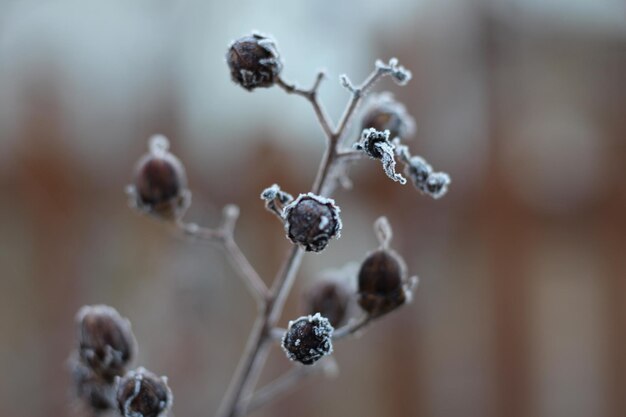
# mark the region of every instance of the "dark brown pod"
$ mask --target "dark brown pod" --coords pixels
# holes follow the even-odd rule
[[[81,400],[86,407],[97,412],[105,411],[114,407],[114,390],[112,382],[107,382],[96,374],[87,366],[77,360],[72,360],[71,365],[71,370],[73,383],[76,397]]]
[[[389,93],[383,93],[375,95],[370,99],[361,122],[361,130],[373,128],[379,131],[383,131],[388,130],[390,139],[398,137],[403,137],[412,133],[414,129],[414,121],[408,114],[404,105],[394,99],[393,95]]]
[[[80,309],[76,317],[79,348],[79,355],[82,361],[101,377],[110,381],[116,376],[122,375],[127,367],[134,358],[136,350],[136,342],[128,320],[123,318],[114,308],[104,305],[96,305],[94,306],[85,306]]]
[[[358,276],[358,302],[362,309],[375,318],[391,311],[402,305],[407,301],[406,292],[406,270],[403,260],[395,253],[387,249],[379,249],[368,255],[362,264]]]
[[[230,46],[226,56],[226,60],[230,70],[232,80],[248,91],[261,87],[265,88],[274,85],[282,69],[282,64],[274,40],[259,34],[254,34],[250,36],[245,36],[233,42]]]
[[[284,207],[283,216],[288,237],[293,242],[300,245],[307,251],[320,252],[326,247],[330,239],[339,237],[341,228],[341,220],[339,216],[340,209],[335,205],[334,200],[321,197],[311,193],[306,194],[302,194],[294,201]]]
[[[337,327],[345,320],[348,306],[350,299],[349,292],[346,286],[340,282],[335,280],[320,280],[313,284],[306,292],[304,298],[306,311],[311,314],[318,313],[329,320],[332,326]]]
[[[290,322],[281,344],[283,349],[290,360],[296,361],[309,366],[324,356],[332,353],[332,334],[334,330],[328,319],[318,313],[314,315],[304,316]]]
[[[127,417],[158,417],[163,415],[168,411],[172,404],[173,398],[170,388],[168,387],[166,378],[157,376],[151,372],[143,368],[139,368],[129,372],[119,381],[116,394],[118,408],[122,416]]]

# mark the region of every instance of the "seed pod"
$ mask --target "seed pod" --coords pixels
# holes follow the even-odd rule
[[[133,360],[136,350],[136,342],[129,321],[121,317],[114,308],[105,305],[83,306],[77,314],[76,319],[78,333],[79,353],[81,360],[97,374],[110,382],[115,377],[123,374],[127,365]]]
[[[173,397],[165,377],[158,377],[149,371],[141,367],[133,371],[128,372],[124,377],[120,379],[117,389],[117,402],[119,410],[122,416],[127,417],[158,417],[164,415],[171,406],[173,401]]]
[[[412,156],[408,161],[405,167],[405,173],[412,181],[415,187],[424,192],[426,188],[426,182],[428,178],[432,172],[432,168],[422,157],[418,156]]]
[[[179,218],[184,212],[189,204],[190,194],[187,188],[187,179],[184,167],[178,158],[169,151],[169,143],[166,138],[160,135],[154,135],[150,141],[150,151],[140,158],[135,166],[134,172],[133,185],[129,187],[129,193],[132,199],[131,204],[142,211],[169,220]]]
[[[329,320],[317,313],[318,314],[301,317],[294,321],[289,321],[289,327],[282,339],[282,347],[289,359],[307,365],[311,365],[322,357],[332,353],[332,334],[334,329]]]
[[[438,199],[442,197],[447,193],[449,185],[451,181],[449,175],[445,173],[441,172],[436,172],[429,175],[426,181],[425,186],[425,192],[434,198]]]
[[[325,279],[327,280],[320,280],[315,283],[309,288],[304,297],[307,311],[312,314],[319,313],[328,319],[332,326],[336,327],[342,323],[345,319],[348,305],[350,299],[348,290],[344,284],[335,280]]]
[[[104,380],[97,375],[87,366],[75,359],[71,361],[71,371],[76,397],[82,401],[89,408],[97,412],[106,410],[114,407],[114,390],[112,384]]]
[[[234,82],[242,86],[246,90],[251,91],[259,87],[269,87],[273,85],[277,79],[282,69],[282,64],[274,40],[256,33],[250,36],[245,36],[234,41],[230,46],[226,56],[226,60],[231,72],[231,77]]]
[[[404,137],[411,134],[414,130],[415,123],[411,116],[407,112],[405,106],[401,103],[395,100],[391,93],[386,92],[377,95],[373,95],[369,102],[364,114],[361,125],[361,131],[366,129],[373,128],[378,131],[389,130],[391,139],[398,137]]]
[[[341,227],[341,220],[339,216],[340,209],[335,204],[334,200],[316,195],[312,193],[300,194],[298,198],[283,208],[283,217],[288,237],[291,241],[302,246],[307,251],[319,252],[327,246],[329,240],[334,237],[339,239]]]
[[[379,249],[368,255],[362,264],[358,276],[358,302],[362,309],[368,313],[374,318],[390,312],[403,304],[407,301],[406,290],[406,268],[402,259],[394,252],[388,249]]]

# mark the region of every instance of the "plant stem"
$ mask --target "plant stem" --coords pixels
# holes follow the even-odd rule
[[[238,417],[244,415],[248,410],[254,388],[257,382],[268,354],[272,335],[272,331],[279,319],[303,258],[304,250],[295,244],[290,250],[272,285],[262,312],[255,321],[245,349],[236,371],[217,413],[217,417]],[[320,163],[312,189],[312,193],[324,195],[325,187],[337,162],[350,160],[352,155],[339,150],[339,143],[359,103],[367,91],[379,78],[388,73],[378,66],[359,87],[351,87],[352,96],[336,129],[333,128],[325,110],[318,97],[318,90],[325,73],[319,72],[312,87],[308,90],[300,88],[279,78],[276,83],[288,93],[302,96],[311,103],[321,127],[327,139],[325,153]]]

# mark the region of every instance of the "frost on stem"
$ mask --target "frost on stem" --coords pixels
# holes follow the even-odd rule
[[[285,227],[289,239],[293,242],[302,246],[306,251],[319,252],[323,250],[327,245],[330,239],[340,237],[342,224],[339,216],[340,210],[336,205],[333,199],[322,197],[312,193],[300,194],[296,200],[284,207],[282,217],[285,223]]]
[[[226,60],[231,72],[231,76],[233,81],[249,91],[253,90],[260,87],[271,87],[277,80],[283,65],[274,41],[268,37],[254,32],[252,35],[240,38],[231,43],[226,56]]]
[[[282,217],[282,211],[285,205],[286,205],[293,201],[293,196],[290,194],[281,190],[277,184],[273,184],[273,185],[263,190],[260,196],[261,199],[265,201],[265,205],[267,210],[275,214],[279,217]]]
[[[139,159],[135,165],[133,183],[125,188],[129,198],[129,205],[143,213],[152,215],[164,220],[175,220],[180,218],[189,206],[191,199],[191,194],[187,187],[187,181],[185,169],[180,160],[169,151],[169,142],[163,135],[154,135],[149,142],[149,151]]]
[[[167,377],[160,377],[141,367],[133,371],[128,372],[124,377],[119,380],[117,390],[117,403],[119,411],[123,417],[159,417],[164,416],[171,407],[173,400],[172,392],[167,384]]]
[[[374,128],[369,128],[362,131],[360,142],[354,145],[355,149],[363,151],[371,158],[380,160],[386,175],[393,180],[405,185],[406,179],[400,174],[396,173],[395,169],[396,163],[394,156],[394,152],[395,146],[389,141],[389,130],[379,131]]]
[[[402,86],[406,85],[410,80],[412,76],[411,72],[399,64],[397,58],[391,58],[387,64],[380,60],[376,61],[376,68],[386,74],[389,74],[396,83]]]
[[[326,355],[331,354],[333,350],[332,341],[332,336],[334,329],[328,319],[317,313],[314,315],[303,316],[293,321],[289,321],[289,326],[281,341],[281,346],[289,359],[306,365],[310,365]]]

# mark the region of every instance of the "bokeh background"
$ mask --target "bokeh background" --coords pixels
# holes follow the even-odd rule
[[[415,74],[411,84],[401,89],[387,79],[375,88],[395,92],[419,124],[410,148],[453,177],[450,194],[438,202],[388,180],[376,162],[364,161],[353,172],[354,190],[335,195],[343,210],[344,235],[321,254],[307,256],[282,321],[300,315],[300,292],[327,270],[362,259],[376,244],[370,223],[385,213],[396,230],[394,245],[422,281],[413,303],[371,327],[364,336],[335,346],[341,374],[335,379],[312,378],[290,396],[256,412],[255,416],[466,417],[626,417],[626,9],[623,0],[527,0],[247,1],[81,0],[35,1],[1,0],[0,17],[0,416],[74,416],[66,359],[74,345],[73,315],[82,304],[107,303],[131,319],[141,350],[138,363],[170,378],[177,416],[209,416],[216,410],[240,355],[256,311],[242,283],[216,247],[185,241],[157,222],[129,211],[123,191],[151,133],[165,133],[188,170],[194,201],[188,219],[215,225],[222,205],[235,201],[242,210],[236,238],[266,281],[270,282],[289,246],[279,223],[261,207],[258,192],[275,181],[294,194],[308,190],[325,142],[308,103],[275,88],[249,93],[231,83],[223,55],[230,40],[257,29],[273,35],[285,60],[284,77],[308,85],[321,66],[330,74],[320,93],[335,120],[349,98],[337,81],[342,72],[359,81],[369,73],[375,59],[396,56]],[[290,366],[276,348],[262,379],[267,382]]]

